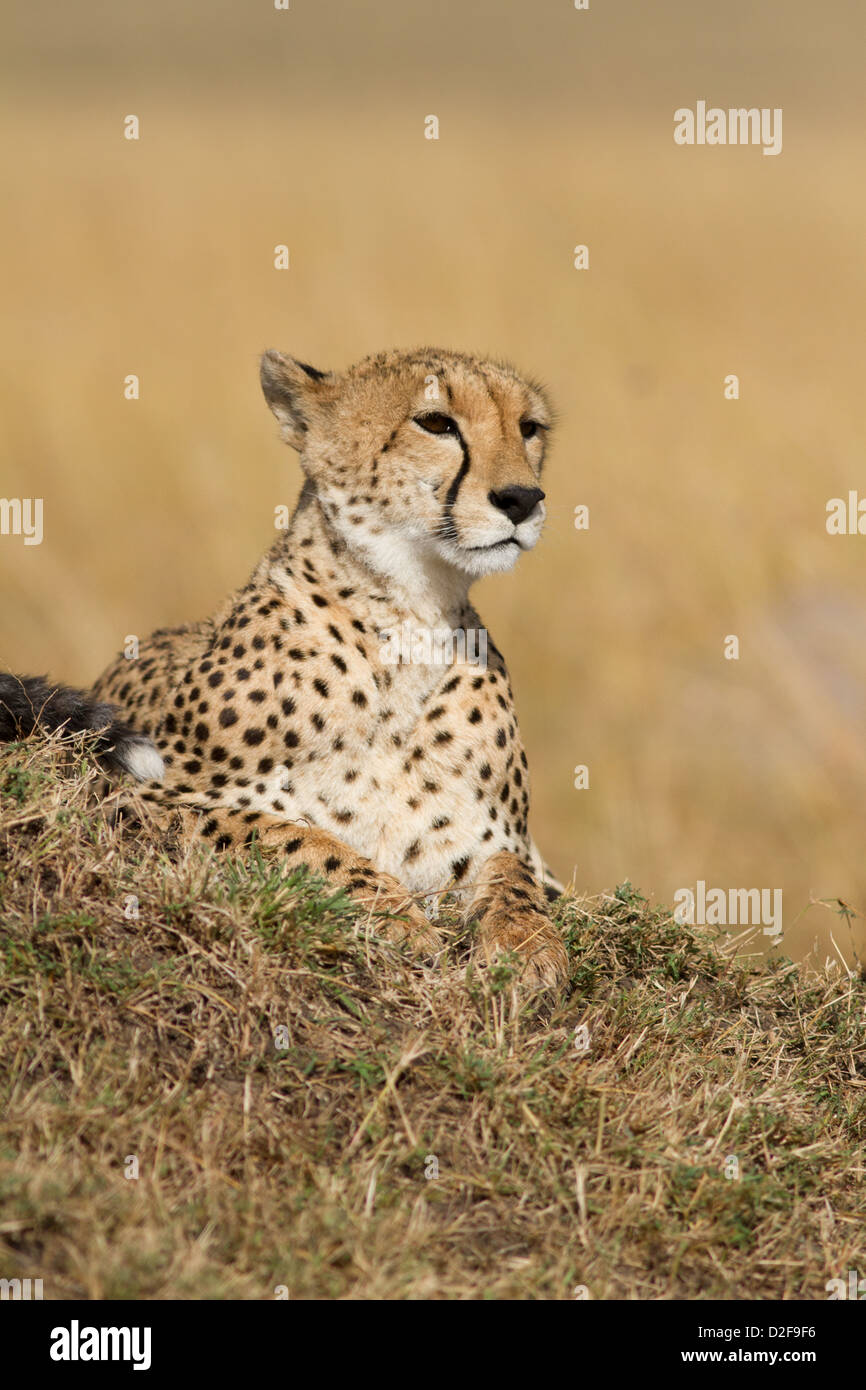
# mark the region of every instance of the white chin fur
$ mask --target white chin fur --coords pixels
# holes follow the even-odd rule
[[[492,548],[475,551],[455,548],[455,554],[451,563],[473,577],[480,577],[489,573],[506,572],[513,568],[522,552],[519,546],[513,543]]]
[[[518,544],[488,544],[480,537],[475,548],[449,543],[439,551],[448,564],[474,577],[478,577],[491,573],[511,571],[522,552],[533,548],[540,536],[544,519],[544,508],[541,504],[531,518],[520,524],[512,534]]]

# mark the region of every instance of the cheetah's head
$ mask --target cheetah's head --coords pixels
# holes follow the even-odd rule
[[[391,353],[369,358],[341,374],[320,371],[273,350],[262,357],[261,376],[265,397],[282,427],[282,436],[300,452],[302,467],[332,527],[378,571],[397,574],[414,562],[450,567],[471,578],[511,568],[522,551],[531,549],[539,538],[545,515],[540,478],[552,413],[541,389],[506,366],[456,353],[430,349]]]

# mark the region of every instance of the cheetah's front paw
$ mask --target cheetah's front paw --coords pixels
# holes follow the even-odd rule
[[[372,913],[372,933],[387,941],[406,944],[413,953],[421,957],[434,957],[443,951],[445,943],[436,926],[430,922],[422,910],[404,896],[390,900],[381,894],[369,906]]]
[[[500,909],[487,914],[480,924],[477,951],[488,964],[503,952],[514,952],[525,962],[521,974],[521,984],[535,990],[551,989],[559,991],[565,983],[568,973],[567,955],[561,937],[549,919],[541,913],[531,910],[518,914]]]

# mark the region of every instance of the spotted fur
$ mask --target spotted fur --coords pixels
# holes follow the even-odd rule
[[[94,696],[117,703],[131,726],[152,738],[165,763],[165,777],[144,791],[153,808],[220,848],[247,844],[254,836],[293,865],[304,863],[366,904],[403,918],[396,927],[426,951],[440,949],[439,932],[420,907],[448,889],[458,889],[485,958],[510,948],[525,956],[525,978],[550,987],[565,979],[566,951],[546,912],[545,869],[530,836],[528,773],[505,662],[489,637],[486,669],[456,656],[447,664],[387,662],[383,633],[480,632],[483,626],[467,595],[474,578],[512,567],[521,551],[535,544],[545,518],[540,480],[552,413],[542,390],[504,365],[456,353],[426,350],[381,354],[340,374],[319,371],[274,351],[263,355],[263,391],[287,441],[299,450],[305,481],[294,517],[244,585],[201,624],[154,633],[133,662],[120,655],[96,683]]]

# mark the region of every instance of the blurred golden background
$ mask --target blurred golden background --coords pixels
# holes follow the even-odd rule
[[[300,474],[258,392],[257,353],[274,345],[322,367],[341,367],[378,348],[433,343],[503,356],[547,382],[562,416],[546,479],[550,520],[542,544],[509,576],[486,580],[475,592],[483,615],[509,660],[533,775],[534,833],[559,874],[594,892],[626,879],[663,901],[683,885],[783,888],[787,953],[866,953],[864,929],[811,900],[837,897],[866,910],[863,813],[866,784],[866,611],[862,602],[866,537],[826,534],[826,501],[865,487],[861,351],[866,295],[864,157],[864,17],[857,3],[744,3],[557,3],[294,0],[285,12],[268,3],[83,4],[4,7],[1,276],[5,325],[0,370],[0,496],[44,498],[44,543],[0,536],[0,664],[87,684],[130,634],[203,616],[247,575],[273,535],[273,506],[294,500]],[[784,108],[783,153],[772,159],[755,147],[683,148],[673,144],[673,112],[697,104]],[[124,377],[140,375],[141,400],[124,400]],[[290,246],[291,269],[273,269],[276,244]],[[574,245],[589,246],[590,269],[573,269]],[[740,661],[723,659],[726,635],[739,635]],[[573,789],[575,765],[589,765],[590,789]],[[740,376],[740,400],[724,399],[727,374]],[[573,529],[577,505],[590,507],[590,530]],[[126,115],[139,116],[140,140],[123,138]],[[439,141],[423,138],[429,114],[440,119]]]

